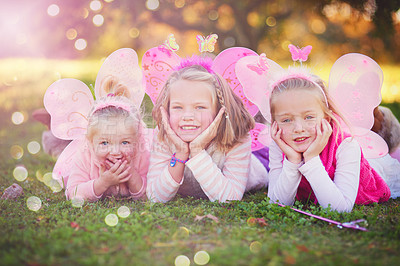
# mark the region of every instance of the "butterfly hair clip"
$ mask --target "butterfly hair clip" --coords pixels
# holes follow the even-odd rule
[[[217,42],[218,36],[217,34],[212,34],[205,37],[201,35],[198,35],[196,36],[197,42],[199,46],[199,51],[202,52],[212,52],[214,51],[216,42]]]
[[[291,44],[290,43],[288,47],[292,56],[292,60],[295,62],[298,61],[301,63],[307,61],[309,55],[312,49],[312,46],[310,45],[307,46],[302,48],[297,47]]]

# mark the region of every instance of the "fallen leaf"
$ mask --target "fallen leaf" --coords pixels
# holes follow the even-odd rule
[[[210,214],[209,214],[202,216],[196,215],[195,219],[193,220],[196,221],[200,221],[204,219],[204,218],[208,218],[216,222],[217,223],[219,223],[219,219],[215,216]]]

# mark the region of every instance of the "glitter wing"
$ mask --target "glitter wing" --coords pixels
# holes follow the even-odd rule
[[[217,55],[217,56],[214,60],[212,69],[223,77],[228,83],[235,94],[239,96],[249,112],[254,116],[258,112],[258,108],[247,98],[243,92],[243,88],[237,77],[237,73],[235,70],[235,65],[241,58],[246,57],[252,55],[257,55],[253,50],[246,48],[236,47],[226,49]]]
[[[44,106],[51,116],[51,132],[58,138],[66,140],[73,140],[85,134],[88,120],[87,117],[94,101],[91,91],[86,84],[81,81],[74,79],[61,79],[50,85],[46,91],[44,98]]]
[[[367,56],[355,53],[350,53],[339,58],[334,64],[331,70],[329,81],[329,93],[341,112],[350,123],[351,131],[359,142],[366,158],[376,158],[387,154],[388,148],[385,142],[381,140],[380,136],[370,131],[374,123],[374,117],[373,112],[374,108],[380,104],[381,100],[381,88],[383,81],[383,72],[377,63]]]
[[[154,105],[158,96],[164,84],[170,75],[173,71],[174,67],[178,65],[181,59],[179,56],[170,50],[162,46],[149,49],[143,56],[142,61],[142,66],[144,77],[145,85],[146,83],[145,89]]]
[[[106,59],[102,65],[97,76],[95,84],[95,91],[96,99],[107,96],[107,92],[102,89],[102,80],[106,77],[111,75],[117,78],[119,82],[127,87],[129,95],[124,95],[128,98],[137,106],[141,105],[144,95],[144,88],[142,82],[142,71],[139,66],[137,53],[133,49],[127,48],[123,48],[115,51],[110,55]]]
[[[282,67],[273,61],[267,58],[267,63],[269,67],[267,72],[266,70],[263,75],[258,75],[260,74],[247,66],[256,64],[260,61],[260,57],[256,54],[242,58],[236,63],[235,70],[238,79],[242,85],[244,94],[248,100],[255,104],[258,108],[265,119],[270,123],[271,121],[270,108],[269,101],[270,93],[269,86],[272,79],[272,73],[282,71]]]

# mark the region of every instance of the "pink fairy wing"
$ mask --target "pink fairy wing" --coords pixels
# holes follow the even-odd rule
[[[252,55],[257,55],[257,53],[250,49],[241,47],[235,47],[226,49],[217,55],[213,63],[212,69],[223,77],[228,83],[232,89],[242,100],[247,109],[253,116],[257,114],[258,110],[257,106],[247,99],[243,91],[242,85],[239,81],[237,77],[237,73],[235,71],[235,66],[238,60],[244,57]],[[256,66],[258,62],[257,60]]]
[[[329,93],[341,112],[350,123],[352,133],[359,142],[362,149],[367,158],[375,158],[387,154],[388,150],[386,142],[378,135],[370,131],[374,123],[374,117],[373,112],[374,108],[380,104],[381,100],[381,88],[383,81],[383,72],[377,63],[367,56],[355,53],[351,53],[343,56],[338,59],[333,66],[330,74],[329,83]]]
[[[251,144],[252,151],[256,151],[265,147],[269,145],[271,141],[271,139],[269,131],[269,126],[266,125],[261,123],[255,123],[255,128],[251,130],[250,129],[250,134],[252,141],[252,146]]]
[[[74,79],[62,79],[55,82],[48,87],[44,96],[44,106],[51,116],[51,132],[58,138],[66,140],[70,140],[78,138],[86,133],[87,125],[88,122],[87,117],[94,101],[91,91],[86,84],[81,81]]]
[[[72,141],[63,151],[58,158],[55,165],[53,169],[53,179],[57,180],[61,186],[61,187],[65,188],[67,184],[68,179],[74,166],[74,159],[77,153],[82,147],[89,148],[84,146],[87,141],[82,137]]]
[[[387,154],[389,150],[387,144],[383,138],[379,135],[372,131],[368,130],[365,134],[361,135],[355,135],[354,137],[358,142],[360,145],[364,155],[366,159],[373,158],[378,158],[383,156]]]
[[[181,58],[176,54],[164,46],[150,48],[142,57],[142,66],[146,87],[145,89],[152,101],[154,105],[158,96],[164,84],[173,70],[179,63]]]
[[[330,74],[329,83],[329,92],[340,110],[351,123],[354,126],[370,129],[374,123],[373,109],[381,103],[381,88],[383,80],[383,73],[377,62],[366,56],[361,54],[351,53],[343,56],[338,59],[333,66]]]
[[[269,99],[270,97],[269,84],[272,80],[271,74],[278,71],[282,71],[282,67],[273,61],[269,59],[266,60],[270,68],[261,75],[256,71],[255,71],[247,66],[252,65],[259,63],[259,55],[254,56],[247,56],[240,59],[236,64],[235,70],[238,79],[242,85],[244,93],[248,100],[255,104],[257,106],[261,113],[268,122],[271,122]]]
[[[128,98],[130,98],[136,106],[140,106],[144,96],[144,90],[142,82],[142,71],[139,66],[137,53],[133,49],[127,48],[123,48],[115,51],[110,55],[106,59],[102,65],[97,76],[95,84],[95,91],[96,99],[102,97],[107,96],[107,92],[102,89],[101,83],[104,78],[111,75],[115,77],[123,84],[128,88],[129,93]]]

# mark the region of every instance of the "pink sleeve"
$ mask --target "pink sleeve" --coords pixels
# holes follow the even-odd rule
[[[246,187],[249,171],[251,152],[251,139],[249,138],[243,143],[238,144],[229,151],[226,155],[225,162],[221,170],[218,167],[209,154],[204,150],[188,161],[186,165],[192,171],[194,176],[199,183],[204,192],[211,201],[217,201],[224,202],[228,200],[241,200],[243,196]]]
[[[133,193],[129,190],[129,192],[133,199],[137,199],[141,198],[145,195],[147,184],[147,176],[149,167],[150,153],[148,147],[150,147],[146,144],[147,145],[141,145],[139,150],[138,153],[139,155],[137,161],[135,162],[136,168],[141,178],[143,183],[142,187],[139,192]],[[143,140],[146,141],[148,140]]]
[[[97,196],[94,191],[94,181],[98,176],[91,176],[92,164],[90,156],[90,151],[86,149],[79,152],[79,155],[77,155],[74,165],[74,169],[72,171],[67,183],[66,193],[67,199],[77,198],[81,198],[88,201],[95,201],[101,198],[102,195]]]
[[[147,187],[146,192],[148,199],[149,199],[155,202],[167,202],[173,198],[176,194],[180,186],[180,184],[175,181],[170,174],[168,170],[168,166],[171,159],[172,153],[168,152],[167,151],[166,147],[158,143],[154,143],[153,146],[150,158],[150,162],[149,169],[147,176]]]

